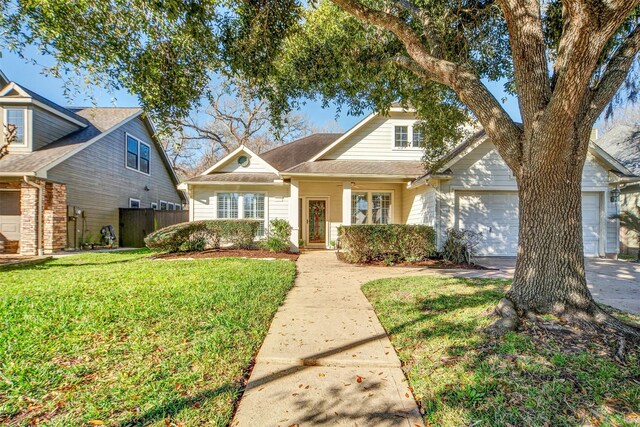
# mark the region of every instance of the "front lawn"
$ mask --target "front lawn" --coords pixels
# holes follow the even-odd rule
[[[519,334],[512,333],[499,340],[490,340],[481,332],[493,319],[488,315],[501,297],[508,282],[434,277],[410,277],[375,281],[364,285],[363,290],[372,303],[404,365],[404,369],[422,411],[426,426],[564,426],[587,425],[619,426],[640,424],[640,360],[637,353],[627,354],[626,366],[612,361],[607,344],[568,334],[561,347],[558,336],[548,332],[544,323]],[[640,316],[630,316],[637,322]]]
[[[138,425],[179,426],[206,425],[225,426],[229,421],[250,364],[265,336],[273,315],[292,285],[295,272],[294,262],[221,258],[200,260],[148,260],[148,250],[130,252],[96,253],[57,259],[42,265],[0,272],[0,424],[64,426],[97,425],[120,426]]]

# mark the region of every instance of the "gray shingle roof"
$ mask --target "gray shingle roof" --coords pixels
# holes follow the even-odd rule
[[[279,176],[273,173],[235,173],[232,172],[228,173],[212,173],[208,175],[201,176],[197,176],[186,181],[189,183],[197,182],[201,183],[206,182],[243,183],[272,183],[280,178]]]
[[[292,173],[329,174],[336,175],[384,175],[410,177],[417,177],[424,173],[424,166],[422,162],[418,161],[377,161],[355,160],[319,160],[314,162],[306,162],[298,165],[286,170],[283,174]]]
[[[621,125],[612,129],[596,141],[599,146],[617,160],[630,171],[635,175],[640,175],[640,125],[633,126],[627,125]]]
[[[140,108],[104,108],[91,107],[87,108],[75,108],[72,113],[87,122],[88,126],[51,143],[36,151],[29,153],[10,153],[0,161],[0,174],[5,173],[30,173],[38,171],[76,149],[92,139],[126,119],[140,112]]]
[[[260,154],[260,157],[266,161],[279,171],[283,171],[300,164],[309,160],[319,153],[344,134],[338,133],[316,133],[281,146]]]

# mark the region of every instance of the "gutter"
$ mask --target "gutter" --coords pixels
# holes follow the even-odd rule
[[[37,238],[36,251],[39,256],[43,256],[43,240],[42,236],[43,224],[43,214],[44,192],[44,187],[29,180],[27,176],[23,176],[24,182],[38,190],[38,202],[37,211],[38,209],[36,224],[36,230]]]

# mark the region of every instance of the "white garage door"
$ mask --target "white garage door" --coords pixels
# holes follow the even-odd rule
[[[481,243],[478,248],[478,255],[485,256],[517,256],[518,230],[518,196],[516,192],[493,192],[486,191],[482,192],[456,192],[457,228],[471,230],[482,233]],[[585,256],[597,256],[599,245],[600,202],[599,193],[583,193],[583,233]]]

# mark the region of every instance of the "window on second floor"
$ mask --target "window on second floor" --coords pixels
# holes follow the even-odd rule
[[[127,134],[126,137],[126,167],[146,174],[150,174],[150,146],[147,144],[132,136]]]
[[[394,147],[399,148],[407,147],[409,142],[408,137],[408,126],[395,126],[395,142]]]
[[[412,126],[400,125],[394,126],[394,148],[422,148],[424,141],[423,133],[422,129]]]
[[[26,146],[26,139],[25,135],[26,131],[26,121],[25,117],[26,113],[26,109],[22,108],[7,108],[3,111],[5,111],[4,123],[7,127],[12,124],[16,128],[15,137],[12,143],[13,146]]]

